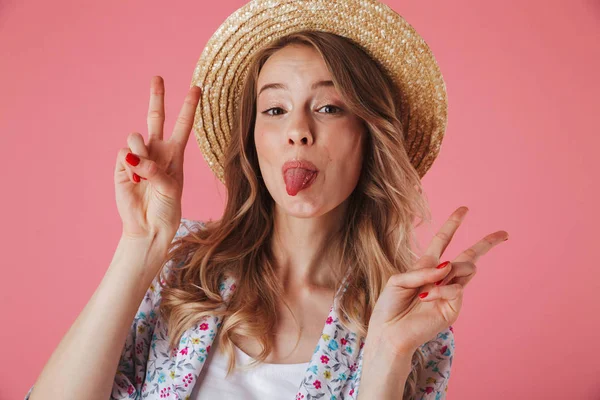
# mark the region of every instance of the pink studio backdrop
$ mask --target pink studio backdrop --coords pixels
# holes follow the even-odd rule
[[[455,326],[456,350],[448,392],[448,399],[600,399],[600,374],[598,334],[600,327],[600,267],[594,263],[598,243],[598,170],[594,156],[599,146],[600,3],[596,0],[504,2],[407,0],[386,2],[406,18],[426,40],[439,62],[448,89],[449,121],[441,153],[424,180],[437,229],[457,206],[467,205],[471,211],[445,254],[449,260],[487,234],[503,228],[511,237],[479,260],[477,275],[467,289],[461,315]],[[22,398],[103,277],[118,242],[122,226],[115,206],[113,172],[117,152],[131,131],[140,131],[145,137],[150,77],[160,75],[166,80],[167,138],[187,91],[197,59],[213,31],[244,1],[223,0],[215,4],[197,1],[164,2],[152,1],[54,2],[9,0],[0,4],[0,163],[2,174],[1,216],[4,289],[0,301],[2,353],[0,399]],[[225,192],[205,163],[192,134],[186,150],[183,216],[192,219],[219,218],[223,209]],[[422,243],[426,244],[434,231],[422,231]]]

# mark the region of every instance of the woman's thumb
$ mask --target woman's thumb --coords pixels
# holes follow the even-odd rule
[[[136,174],[142,179],[147,180],[153,184],[161,192],[165,193],[171,185],[172,178],[167,175],[158,165],[155,161],[146,158],[129,152],[125,156],[125,161],[132,172]]]

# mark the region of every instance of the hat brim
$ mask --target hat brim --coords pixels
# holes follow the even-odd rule
[[[437,63],[430,49],[424,40],[403,17],[383,3],[373,0],[253,0],[232,13],[215,32],[207,43],[196,65],[191,84],[202,87],[202,94],[196,112],[193,125],[197,142],[206,161],[213,172],[224,184],[224,152],[230,140],[230,133],[238,107],[238,99],[253,54],[270,42],[288,34],[308,29],[334,33],[351,39],[358,44],[383,67],[400,92],[400,96],[406,148],[411,162],[421,178],[428,171],[440,150],[447,123],[447,96],[445,84]]]

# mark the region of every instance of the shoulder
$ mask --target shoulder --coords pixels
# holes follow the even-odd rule
[[[451,368],[455,349],[454,336],[454,330],[452,326],[441,332],[432,340],[422,345],[420,349],[424,357],[425,364],[421,374],[418,375],[417,390],[417,394],[420,399],[445,399],[448,388],[449,379],[451,374]],[[415,360],[413,360],[413,368]]]
[[[439,363],[443,364],[445,368],[450,369],[454,355],[455,347],[454,328],[451,326],[437,334],[436,338],[423,344],[420,348],[424,356],[429,362],[431,367],[432,362],[437,365]]]
[[[179,226],[171,243],[172,250],[169,253],[166,264],[163,266],[163,270],[167,270],[164,272],[168,272],[184,263],[192,254],[195,250],[194,246],[190,246],[188,254],[181,254],[181,252],[174,253],[176,249],[183,245],[182,238],[188,236],[193,232],[198,232],[206,227],[205,222],[198,220],[194,220],[187,218],[181,218]]]
[[[186,254],[180,254],[176,256],[171,253],[159,273],[154,279],[149,289],[151,299],[154,307],[158,307],[162,299],[162,289],[167,283],[167,279],[172,279],[177,269],[185,264],[198,248],[195,246],[190,246],[190,251]],[[187,236],[193,231],[197,232],[207,227],[207,223],[203,221],[186,218],[181,218],[179,227],[173,239],[172,244],[174,249],[182,245],[182,243],[176,243],[183,237]],[[224,299],[228,300],[235,290],[236,286],[236,279],[229,274],[225,273],[219,284],[219,292]]]
[[[181,254],[177,257],[173,254],[172,250],[161,269],[153,281],[149,289],[154,304],[160,304],[162,287],[171,276],[174,270],[183,265],[193,252],[193,248],[189,254],[185,256]],[[173,249],[177,249],[181,245],[180,241],[182,237],[189,235],[193,231],[197,231],[202,229],[206,226],[203,221],[186,218],[181,218],[179,226],[171,243]]]
[[[179,227],[174,238],[174,240],[186,235],[190,233],[190,231],[194,230],[196,231],[205,228],[206,225],[204,221],[190,219],[188,218],[181,218]]]

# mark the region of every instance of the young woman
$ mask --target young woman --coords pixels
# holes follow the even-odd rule
[[[115,177],[117,205],[124,229],[114,258],[100,286],[48,362],[26,399],[164,398],[189,399],[237,398],[262,399],[348,399],[445,398],[454,348],[452,324],[459,316],[464,288],[475,275],[477,259],[507,237],[505,230],[490,234],[449,262],[442,263],[442,254],[468,211],[466,207],[458,208],[436,234],[420,259],[412,249],[415,219],[430,220],[420,180],[436,156],[445,124],[445,109],[435,108],[434,95],[440,87],[427,69],[389,69],[390,60],[366,43],[334,32],[300,27],[256,48],[242,69],[235,56],[249,51],[225,47],[239,42],[219,35],[220,47],[211,39],[206,49],[221,49],[220,79],[213,79],[210,53],[203,54],[171,138],[164,140],[164,82],[159,76],[152,79],[147,143],[139,133],[132,133],[118,155]],[[204,156],[227,188],[225,212],[220,220],[201,222],[182,218],[183,154],[193,125]],[[253,1],[252,16],[274,9],[268,1]],[[405,93],[389,71],[404,72]],[[255,20],[252,40],[268,37]],[[323,6],[324,2],[296,2],[296,7]],[[316,16],[299,14],[297,19],[314,23]],[[346,10],[346,21],[352,21],[353,11]]]

